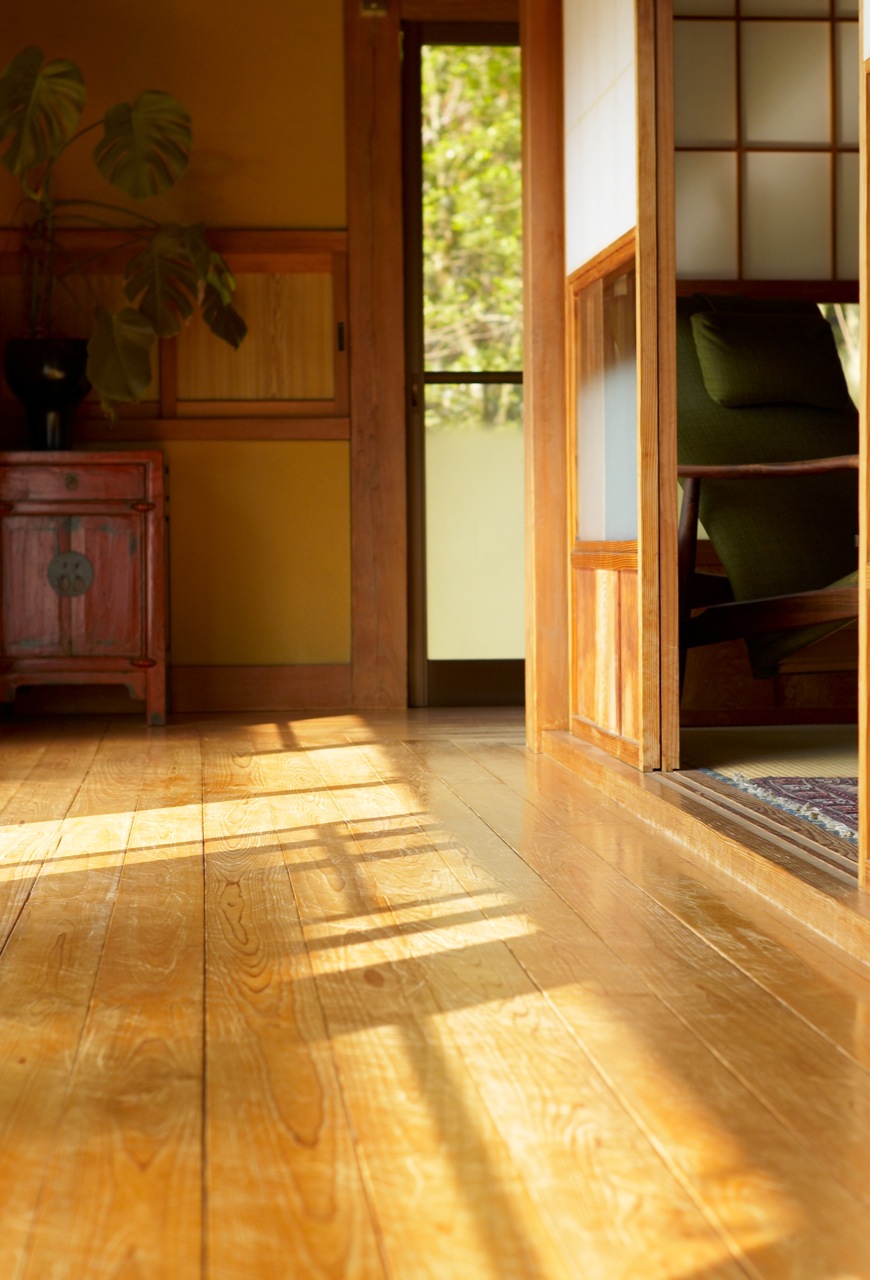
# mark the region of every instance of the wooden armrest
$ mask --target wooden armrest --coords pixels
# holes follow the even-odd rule
[[[751,634],[853,619],[858,616],[858,591],[855,585],[807,592],[792,596],[773,597],[711,606],[684,623],[683,642],[688,647],[742,637]]]
[[[686,478],[705,479],[743,478],[753,476],[787,476],[807,474],[819,474],[859,468],[859,455],[843,455],[841,456],[776,463],[757,463],[710,465],[679,464],[677,476]]]

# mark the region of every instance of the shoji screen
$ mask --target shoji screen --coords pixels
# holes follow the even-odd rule
[[[857,280],[858,271],[858,173],[859,91],[858,0],[674,0],[677,268],[679,277],[694,279]]]

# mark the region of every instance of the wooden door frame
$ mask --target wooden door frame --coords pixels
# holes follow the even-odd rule
[[[859,46],[862,58],[859,133],[859,293],[861,316],[859,449],[860,457],[859,488],[859,621],[858,722],[859,734],[858,797],[859,821],[859,857],[858,880],[861,890],[870,890],[870,739],[870,671],[870,536],[870,447],[868,443],[868,425],[870,421],[870,389],[868,385],[870,337],[867,330],[867,292],[870,281],[870,207],[867,194],[867,183],[870,178],[867,149],[870,132],[870,60],[867,56],[865,6],[862,0],[859,15]]]
[[[349,274],[348,333],[350,355],[351,499],[352,704],[357,709],[406,707],[408,693],[406,407],[404,336],[400,34],[402,21],[517,21],[517,0],[387,0],[366,9],[362,0],[345,0],[344,11]]]
[[[525,364],[527,443],[527,727],[530,748],[541,751],[546,733],[567,731],[570,723],[569,639],[570,619],[571,474],[566,387],[571,384],[567,347],[564,182],[562,1],[520,0],[521,40],[524,55],[525,275],[527,353]],[[636,0],[638,152],[638,215],[637,219],[638,317],[643,340],[639,353],[639,558],[643,684],[640,691],[639,762],[644,769],[677,767],[679,747],[676,518],[675,301],[671,0]]]

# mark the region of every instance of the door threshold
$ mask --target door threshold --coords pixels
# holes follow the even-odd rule
[[[682,770],[662,775],[662,781],[685,789],[713,811],[732,816],[744,826],[750,839],[760,834],[775,840],[780,846],[804,858],[813,865],[829,871],[847,883],[857,883],[858,869],[858,853],[856,844],[831,832],[815,828],[810,821],[779,810],[770,804],[700,771]]]
[[[859,890],[856,872],[831,857],[833,850],[809,834],[798,842],[791,829],[707,794],[673,774],[643,773],[564,731],[550,731],[542,734],[542,752],[577,774],[667,838],[678,842],[690,857],[704,861],[764,898],[766,905],[811,930],[864,966],[870,966],[870,895]]]

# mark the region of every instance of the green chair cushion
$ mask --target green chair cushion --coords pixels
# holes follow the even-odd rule
[[[783,595],[831,586],[856,570],[857,472],[847,471],[811,476],[704,481],[701,487],[700,520],[718,553],[737,600]],[[827,323],[813,304],[782,299],[694,296],[677,299],[678,461],[688,464],[771,462],[850,454],[858,452],[858,412],[849,398],[835,410],[803,404],[773,403],[732,408],[713,400],[705,385],[693,328],[695,316],[739,312],[742,320],[748,312],[766,319],[772,314],[817,318]],[[748,645],[756,674],[769,674],[774,661],[806,643],[806,634],[750,638]],[[822,631],[835,630],[839,624],[829,624]]]
[[[837,411],[850,408],[851,402],[831,327],[818,311],[813,314],[785,313],[742,313],[735,311],[700,311],[691,317],[693,335],[707,394],[717,403],[731,408],[767,404],[798,404]]]

